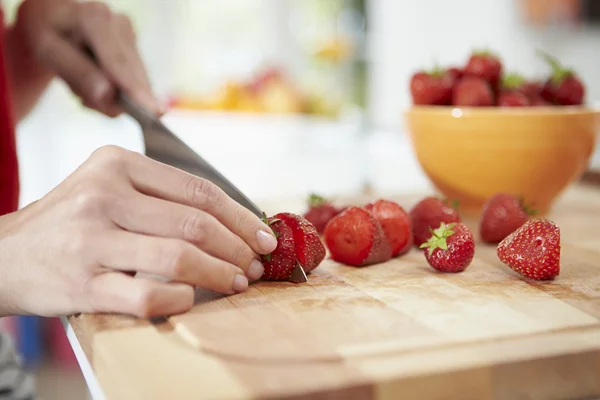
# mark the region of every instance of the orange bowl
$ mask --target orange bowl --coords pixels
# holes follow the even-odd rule
[[[579,179],[586,169],[595,147],[596,135],[600,129],[600,111],[591,108],[579,107],[479,108],[463,108],[427,106],[414,106],[404,114],[414,152],[421,166],[436,188],[449,199],[459,200],[461,212],[478,216],[485,201],[496,193],[505,192],[521,196],[542,215],[547,214],[555,200],[571,183]]]

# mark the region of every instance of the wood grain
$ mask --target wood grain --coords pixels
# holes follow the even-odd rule
[[[265,399],[269,398],[410,399],[516,399],[589,398],[600,394],[600,189],[580,184],[568,190],[549,216],[561,226],[561,274],[554,282],[527,282],[497,260],[495,247],[477,243],[476,258],[470,267],[461,274],[441,274],[428,267],[421,252],[414,250],[402,257],[383,264],[360,268],[345,267],[327,259],[310,277],[309,284],[256,283],[244,294],[226,297],[198,291],[195,307],[188,313],[153,322],[118,316],[77,316],[70,319],[109,399],[197,399]],[[285,210],[301,212],[301,201],[263,205],[269,213]],[[409,208],[418,196],[397,199]],[[466,221],[477,232],[476,221]]]

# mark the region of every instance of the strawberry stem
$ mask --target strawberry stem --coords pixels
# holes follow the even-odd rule
[[[537,215],[538,211],[536,209],[532,208],[532,205],[530,205],[526,204],[523,194],[519,198],[519,202],[522,209],[528,216],[533,216]]]
[[[308,202],[309,207],[317,207],[325,203],[327,203],[326,202],[325,198],[317,194],[313,193],[309,195]]]
[[[520,74],[514,73],[510,73],[506,75],[505,76],[502,81],[502,86],[508,89],[518,89],[524,83],[524,79]]]
[[[561,65],[557,58],[541,50],[537,49],[536,53],[547,62],[550,66],[552,70],[551,79],[553,84],[559,85],[564,79],[573,75],[574,75],[574,71]]]
[[[435,249],[439,248],[443,250],[448,250],[447,243],[446,239],[450,236],[455,233],[452,229],[457,223],[451,223],[447,225],[443,222],[441,222],[440,226],[434,230],[430,228],[429,229],[432,235],[425,243],[421,244],[420,248],[428,248],[429,255],[431,255]]]

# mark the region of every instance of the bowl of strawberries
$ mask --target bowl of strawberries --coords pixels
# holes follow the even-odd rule
[[[432,72],[418,71],[411,76],[410,86],[413,105],[404,115],[411,143],[422,168],[433,184],[446,198],[459,201],[463,212],[474,215],[480,214],[485,201],[496,193],[510,193],[524,198],[542,214],[546,214],[561,193],[585,172],[595,147],[596,136],[600,129],[600,110],[585,104],[585,85],[575,71],[565,67],[555,58],[543,52],[538,52],[550,68],[549,74],[540,80],[528,80],[516,73],[506,73],[501,59],[493,52],[473,52],[463,68],[437,68]]]

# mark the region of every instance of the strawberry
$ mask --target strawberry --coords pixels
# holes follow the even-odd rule
[[[505,90],[501,91],[498,97],[498,106],[503,107],[523,107],[530,106],[531,102],[529,98],[523,93],[517,90]]]
[[[551,280],[560,274],[560,229],[555,223],[544,218],[539,218],[528,221],[500,242],[497,248],[497,254],[500,260],[512,269],[525,277],[535,280]]]
[[[494,94],[489,84],[482,78],[470,76],[465,76],[456,83],[453,89],[452,98],[452,105],[458,106],[475,107],[482,106],[480,107],[492,106],[494,102]]]
[[[392,250],[378,221],[370,212],[360,207],[352,206],[330,220],[325,229],[324,236],[326,245],[329,250],[332,259],[338,262],[352,266],[363,266],[388,261],[392,256]]]
[[[543,52],[539,51],[540,56],[552,67],[552,74],[546,81],[543,87],[541,94],[544,99],[551,103],[564,106],[573,105],[580,105],[584,103],[585,93],[585,87],[580,79],[574,71],[564,67],[559,63],[557,59]]]
[[[489,51],[477,51],[472,53],[464,69],[464,75],[481,78],[488,82],[494,91],[497,90],[499,85],[502,74],[503,66],[498,56]]]
[[[425,255],[426,259],[431,266],[435,269],[442,272],[450,272],[454,273],[463,271],[469,266],[473,259],[475,250],[475,243],[473,235],[469,228],[464,223],[453,223],[446,225],[443,221],[438,228],[431,231],[431,235],[427,242],[423,243],[420,248],[426,248]]]
[[[289,280],[292,272],[296,266],[296,259],[294,237],[291,229],[283,220],[272,217],[267,220],[267,223],[271,228],[275,234],[278,243],[276,248],[272,253],[262,256],[262,261],[264,268],[263,280],[274,281],[282,281]]]
[[[282,221],[292,230],[295,247],[295,255],[298,262],[304,269],[306,273],[312,271],[322,262],[326,255],[326,250],[320,239],[315,227],[304,218],[299,215],[291,213],[279,213],[274,216]]]
[[[503,107],[520,107],[529,106],[531,103],[530,99],[524,89],[525,80],[520,75],[516,74],[507,74],[503,79],[497,101],[498,106]],[[527,89],[531,89],[529,86]]]
[[[387,240],[392,248],[392,257],[408,252],[412,245],[412,228],[410,218],[407,212],[401,206],[394,202],[381,199],[375,202],[367,204],[364,208],[370,212],[378,220],[381,225]]]
[[[521,226],[528,220],[530,216],[535,215],[536,211],[527,207],[522,200],[513,195],[505,193],[500,193],[493,196],[487,200],[483,207],[480,222],[480,233],[483,241],[490,243],[497,243],[513,232]]]
[[[314,225],[318,233],[323,233],[325,227],[329,220],[339,213],[340,211],[321,196],[315,194],[311,194],[308,201],[308,210],[303,214],[304,218]]]
[[[535,81],[523,81],[520,86],[520,90],[524,93],[530,98],[528,99],[533,99],[541,97],[541,93],[543,85],[539,82]]]
[[[411,209],[410,214],[414,240],[414,244],[418,247],[427,241],[431,236],[431,229],[439,228],[441,221],[447,224],[461,221],[459,214],[456,210],[445,202],[435,197],[426,197],[419,202]]]
[[[462,78],[464,74],[463,70],[457,67],[451,67],[446,69],[445,74],[452,79],[453,84],[455,83]]]
[[[410,91],[413,103],[416,105],[448,105],[451,99],[452,91],[453,79],[438,68],[431,72],[419,71],[413,74],[410,80]]]

